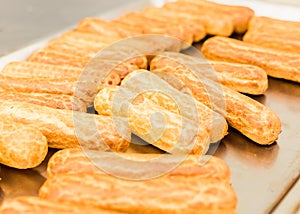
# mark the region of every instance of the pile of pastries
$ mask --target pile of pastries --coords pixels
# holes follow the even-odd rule
[[[18,169],[35,168],[46,158],[48,147],[60,149],[49,161],[47,171],[47,180],[39,192],[39,197],[23,197],[6,200],[0,208],[0,213],[194,213],[235,213],[237,208],[237,197],[230,183],[230,171],[226,163],[217,157],[205,155],[210,145],[220,141],[227,135],[229,125],[257,144],[270,145],[277,140],[281,131],[280,118],[269,108],[246,95],[261,95],[268,89],[268,76],[300,82],[300,54],[299,47],[300,23],[255,16],[254,11],[248,7],[224,5],[204,0],[179,0],[165,3],[162,7],[148,7],[141,11],[127,13],[113,20],[105,20],[97,18],[85,18],[73,29],[50,41],[40,50],[35,51],[24,61],[8,63],[3,69],[0,75],[0,163]],[[129,153],[132,134],[159,149],[161,154]],[[203,43],[201,51],[205,59],[187,55],[180,52],[197,42]],[[154,164],[153,172],[162,170],[161,175],[151,179],[142,179],[148,172],[142,166],[150,162]],[[141,171],[135,171],[133,164],[119,165],[113,154],[141,165]],[[164,172],[162,165],[174,164],[181,155],[187,155],[173,170]],[[112,175],[95,166],[108,160]],[[244,34],[243,41],[228,37],[234,34]],[[93,106],[96,114],[86,113]],[[117,177],[114,173],[132,178],[127,179]],[[153,85],[160,90],[150,90]],[[152,117],[159,111],[160,117]],[[160,156],[168,157],[167,161]]]

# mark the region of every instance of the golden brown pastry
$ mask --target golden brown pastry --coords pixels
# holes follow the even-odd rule
[[[78,112],[74,112],[70,110],[60,110],[28,103],[12,101],[1,100],[0,109],[0,117],[9,120],[33,126],[39,129],[47,139],[50,147],[55,148],[72,148],[77,147],[80,145],[86,148],[92,148],[100,150],[111,150],[124,152],[129,146],[130,134],[125,128],[121,134],[116,131],[114,121],[109,117]]]
[[[190,4],[190,7],[194,7],[196,9],[200,11],[198,12],[205,10],[213,11],[214,13],[221,14],[224,16],[228,16],[232,18],[235,32],[240,33],[244,33],[247,29],[249,20],[254,16],[254,11],[250,8],[242,6],[235,6],[216,3],[211,1],[203,0],[177,0],[182,2],[186,2],[186,4]]]
[[[258,67],[254,66],[235,63],[231,63],[215,61],[208,61],[199,59],[198,66],[203,68],[201,74],[226,86],[236,91],[244,93],[252,94],[256,95],[264,93],[268,87],[268,80],[266,72],[262,69]],[[156,72],[171,72],[181,65],[166,56],[161,56],[157,55],[151,62],[150,67],[151,71]],[[179,57],[187,57],[186,55],[171,53],[174,57],[176,55]]]
[[[132,27],[125,24],[120,23],[112,21],[108,21],[97,18],[84,18],[84,19],[80,21],[77,27],[77,30],[82,32],[86,32],[98,34],[109,37],[118,37],[125,38],[134,36],[139,35],[143,33],[141,28]]]
[[[175,25],[171,23],[162,22],[143,15],[142,13],[135,12],[131,12],[122,16],[115,20],[115,21],[120,22],[125,24],[143,29],[143,33],[146,34],[158,34],[172,36],[179,39],[184,41],[185,42],[190,46],[193,42],[194,35],[193,34],[187,27],[178,25]]]
[[[24,78],[14,77],[2,75],[0,73],[0,88],[1,88],[5,91],[13,92],[36,93],[62,94],[69,95],[74,95],[74,91],[76,86],[76,83],[74,79],[57,79],[35,78]]]
[[[80,176],[64,174],[59,174],[48,179],[41,188],[39,192],[40,197],[50,200],[58,200],[64,202],[73,202],[78,204],[100,208],[126,212],[131,213],[153,213],[151,214],[162,213],[166,214],[173,213],[185,213],[190,214],[199,212],[208,214],[219,213],[235,213],[237,206],[237,197],[231,185],[226,182],[214,179],[200,179],[196,176],[165,176],[149,180],[140,181],[136,181],[120,179],[107,175],[93,174],[95,175],[85,174]]]
[[[157,8],[151,6],[146,8],[142,11],[142,15],[161,22],[170,23],[173,25],[183,26],[193,33],[193,41],[196,42],[197,42],[203,39],[206,35],[205,26],[200,23],[190,22],[189,20],[181,19],[177,17],[173,17],[169,19],[165,16],[163,15],[163,11],[161,8]]]
[[[87,56],[80,56],[82,57],[71,55],[73,54],[68,54],[53,50],[49,50],[45,51],[41,50],[42,51],[37,51],[31,55],[28,59],[28,61],[33,62],[37,62],[42,63],[55,65],[70,66],[74,67],[83,68],[88,64],[91,59],[91,57]]]
[[[62,34],[59,38],[65,40],[76,43],[84,44],[88,45],[103,44],[111,44],[118,41],[119,40],[123,38],[119,37],[107,36],[104,35],[86,32],[84,32],[76,30],[70,30],[72,31],[68,31]]]
[[[291,80],[296,82],[300,82],[300,54],[282,51],[266,48],[256,45],[244,42],[229,38],[221,37],[214,37],[207,40],[204,44],[201,50],[205,57],[211,60],[234,62],[238,63],[249,64],[261,67],[266,71],[269,76]]]
[[[203,124],[199,124],[194,121],[179,114],[174,113],[154,103],[147,99],[134,99],[132,103],[128,107],[128,112],[122,112],[127,108],[123,105],[117,114],[117,116],[125,117],[128,118],[128,124],[132,132],[150,144],[163,150],[173,154],[179,153],[184,154],[190,153],[195,154],[206,154],[209,144],[209,134],[206,128]],[[95,100],[94,106],[98,114],[104,115],[107,111],[102,107],[107,105],[109,109],[112,109],[114,93],[119,89],[114,87],[110,87],[101,90]],[[128,96],[130,92],[124,90],[125,96]],[[119,102],[124,104],[125,100]],[[101,99],[106,97],[109,99]],[[102,113],[103,108],[105,112]]]
[[[265,47],[270,48],[298,53],[300,53],[300,43],[299,39],[300,33],[300,22],[286,21],[264,17],[253,17],[249,24],[249,28],[247,32],[243,37],[243,41]]]
[[[48,151],[48,146],[46,137],[36,128],[9,120],[4,119],[6,118],[1,117],[0,122],[0,163],[8,166],[16,168],[21,169],[33,168],[39,165],[45,158]]]
[[[271,144],[278,139],[278,136],[281,132],[281,123],[279,118],[271,109],[248,97],[219,84],[212,80],[201,75],[201,79],[194,75],[203,70],[197,63],[198,59],[185,56],[182,60],[177,54],[168,53],[168,57],[172,55],[173,59],[179,60],[183,64],[177,64],[176,70],[163,70],[157,74],[161,76],[161,77],[174,87],[177,88],[182,86],[175,83],[174,79],[170,79],[170,76],[174,77],[176,80],[180,80],[187,88],[189,88],[195,98],[196,99],[225,117],[229,125],[236,129],[255,142],[259,144]]]
[[[41,63],[37,62],[22,61],[18,62],[11,62],[9,63],[2,69],[1,74],[7,76],[25,78],[38,78],[59,79],[72,79],[77,80],[82,72],[82,69],[77,67],[67,66],[61,66]]]
[[[145,162],[150,162],[157,173],[165,174],[165,169],[173,165],[174,169],[167,174],[170,176],[197,176],[201,179],[219,179],[225,182],[230,182],[230,172],[229,168],[225,162],[218,158],[213,156],[199,156],[191,155],[184,157],[163,154],[169,157],[169,159],[164,159],[161,154],[145,154],[135,153],[131,154],[125,153],[120,153],[113,156],[106,152],[101,152],[85,151],[84,153],[79,149],[65,149],[55,153],[48,162],[47,173],[48,178],[60,174],[72,174],[76,175],[83,174],[106,174],[99,166],[109,159],[111,164],[109,165],[110,169],[110,173],[126,175],[133,174],[130,177],[140,178],[151,169],[145,167],[141,167],[137,170],[134,170],[134,165],[137,162],[141,162],[141,164],[148,164]],[[119,158],[124,160],[124,162],[117,162]],[[127,160],[132,160],[136,162],[125,162]],[[123,167],[125,163],[127,167]],[[133,164],[132,166],[127,164]]]
[[[0,209],[0,214],[39,214],[43,213],[44,214],[68,214],[72,213],[77,214],[87,213],[92,214],[120,214],[120,212],[114,211],[95,208],[81,205],[73,203],[63,203],[58,201],[54,201],[43,199],[38,197],[22,196],[23,197],[18,197],[11,199],[5,200]]]
[[[142,96],[146,99],[150,100],[157,105],[162,107],[167,110],[194,121],[200,126],[205,128],[210,135],[210,141],[213,143],[218,141],[222,139],[227,133],[228,126],[224,118],[219,114],[213,111],[207,107],[203,104],[199,102],[191,96],[192,94],[184,88],[180,88],[181,92],[174,88],[169,84],[165,81],[162,81],[159,77],[148,71],[144,70],[137,70],[128,75],[121,83],[122,88],[126,87],[125,88]],[[176,82],[176,80],[172,79],[170,80]],[[185,93],[189,94],[187,95],[183,93]]]
[[[198,11],[194,6],[190,7],[190,4],[186,4],[185,2],[167,2],[161,9],[161,14],[171,19],[174,17],[180,18],[188,20],[193,23],[199,23],[204,25],[206,30],[207,34],[214,35],[225,36],[229,36],[233,33],[234,29],[232,18],[219,13],[215,13],[214,11],[208,10],[204,10]]]
[[[155,81],[156,84],[160,84],[163,89],[168,92],[168,96],[162,93],[149,90],[148,92],[140,93],[137,98],[139,100],[145,100],[164,109],[193,121],[198,124],[198,127],[204,127],[210,136],[210,142],[214,143],[222,139],[227,133],[228,126],[224,118],[193,98],[187,95],[183,94],[169,86],[157,77],[148,72],[144,74],[140,73],[143,71],[134,71],[133,75],[139,72],[138,76],[133,82],[128,85],[124,79],[123,88],[115,87],[110,87],[102,89],[97,95],[94,102],[94,107],[99,114],[107,116],[116,115],[124,117],[128,117],[128,108],[131,104],[130,97],[135,97],[135,93],[130,90],[142,90],[147,81],[151,78]],[[131,84],[134,87],[130,87]],[[147,110],[146,106],[144,109]],[[152,84],[148,82],[148,84]]]
[[[42,93],[30,93],[12,92],[7,91],[3,92],[0,92],[0,98],[1,100],[5,100],[21,102],[25,102],[49,107],[56,109],[64,109],[85,112],[87,111],[85,104],[81,101],[73,96],[65,95],[61,94],[61,95],[56,94]]]

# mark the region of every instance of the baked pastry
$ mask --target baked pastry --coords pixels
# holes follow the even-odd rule
[[[300,22],[287,21],[269,18],[267,17],[253,17],[249,24],[249,28],[247,32],[243,37],[243,41],[265,47],[270,48],[286,51],[294,52],[300,54],[300,43],[299,39],[300,33]]]
[[[32,214],[41,214],[39,213],[48,214],[67,214],[71,213],[78,214],[84,213],[95,214],[120,214],[120,212],[115,212],[115,211],[99,209],[91,207],[86,206],[82,206],[78,204],[72,203],[62,203],[58,201],[54,201],[42,199],[38,197],[22,196],[23,197],[18,197],[11,199],[5,200],[3,204],[1,205],[0,210],[0,214],[25,214],[23,213]]]
[[[86,112],[88,110],[87,109],[84,103],[78,99],[73,96],[66,95],[60,94],[61,95],[56,94],[40,93],[30,93],[12,92],[6,91],[4,92],[0,92],[0,100],[4,100],[22,102],[30,103],[49,107],[56,109],[64,109],[82,112]]]
[[[207,10],[212,11],[217,14],[222,14],[223,16],[227,16],[232,18],[233,23],[234,27],[234,31],[241,34],[245,32],[247,30],[249,21],[254,15],[254,11],[251,8],[242,6],[237,6],[221,4],[210,1],[204,0],[178,0],[176,1],[186,2],[186,4],[190,4],[190,7],[194,7],[196,11],[196,9],[200,11]]]
[[[255,65],[262,68],[266,71],[268,75],[276,78],[280,78],[297,82],[300,82],[300,54],[283,51],[276,50],[269,48],[262,47],[254,44],[248,43],[234,39],[222,37],[214,37],[207,40],[203,45],[201,50],[205,57],[211,60],[223,61],[232,62]]]
[[[192,97],[190,91],[187,91],[186,88],[180,88],[181,92],[173,87],[165,81],[163,81],[156,75],[148,71],[144,70],[137,70],[126,76],[126,77],[121,84],[122,88],[128,89],[136,94],[141,95],[145,98],[152,101],[151,102],[179,115],[189,119],[195,122],[200,126],[205,128],[210,135],[210,142],[214,143],[222,139],[227,133],[228,126],[224,118],[219,114],[213,111],[209,108]],[[174,82],[172,83],[177,83],[176,79],[172,78],[169,80]],[[188,94],[181,93],[183,92]]]
[[[256,95],[264,93],[268,87],[268,80],[266,72],[262,69],[256,66],[235,63],[231,63],[218,61],[209,61],[198,58],[197,66],[202,68],[201,71],[201,75],[203,75],[232,89],[239,92]],[[172,57],[173,56],[177,56],[183,59],[189,56],[178,53],[163,53],[167,56],[158,55],[151,61],[150,66],[150,70],[154,72],[171,72],[178,67],[178,63],[168,57],[168,54]],[[197,60],[197,58],[194,59]]]
[[[229,36],[233,33],[234,29],[232,18],[216,12],[207,9],[201,10],[197,9],[197,6],[194,6],[188,3],[182,2],[169,2],[164,4],[161,10],[163,11],[162,14],[167,15],[169,18],[176,17],[189,20],[191,22],[197,22],[203,24],[206,30],[207,34],[214,35],[225,36]]]
[[[281,132],[281,123],[279,118],[271,109],[248,97],[232,90],[208,78],[205,78],[203,74],[202,75],[203,69],[196,64],[199,59],[187,56],[183,57],[177,54],[168,53],[167,56],[173,59],[181,62],[181,64],[177,63],[176,69],[170,70],[163,70],[157,74],[174,87],[179,89],[183,86],[176,83],[175,79],[182,82],[190,91],[197,100],[225,117],[229,125],[236,129],[256,143],[266,145],[274,143],[274,141],[278,139],[278,136]],[[201,74],[201,80],[197,75],[196,77],[197,72]],[[173,80],[170,76],[174,77]]]
[[[181,19],[175,16],[170,19],[168,19],[166,15],[165,17],[162,9],[150,6],[149,6],[142,11],[142,15],[146,17],[148,17],[155,20],[167,23],[170,23],[174,25],[183,26],[188,29],[188,31],[192,32],[193,34],[193,41],[196,42],[197,42],[205,38],[206,34],[205,27],[200,23],[190,22],[189,20]]]
[[[105,209],[116,210],[116,211],[132,213],[162,213],[166,214],[173,213],[235,213],[237,206],[237,200],[235,192],[229,183],[221,181],[217,179],[200,179],[196,176],[183,175],[165,176],[149,180],[135,181],[116,178],[108,175],[92,174],[81,174],[80,176],[67,174],[59,174],[48,179],[41,188],[39,192],[40,197],[50,200],[58,200],[64,202],[68,202]]]
[[[202,124],[198,124],[194,121],[179,114],[174,113],[154,103],[147,99],[134,99],[131,105],[126,106],[125,102],[131,102],[130,101],[130,97],[134,98],[134,96],[130,95],[131,92],[125,89],[121,93],[122,100],[120,104],[118,104],[115,118],[119,116],[128,118],[128,126],[132,132],[150,144],[164,151],[174,154],[186,154],[190,153],[195,154],[204,154],[207,152],[209,144],[209,134],[206,128]],[[97,96],[94,106],[97,112],[101,115],[103,108],[106,115],[107,111],[102,107],[107,106],[114,111],[113,100],[115,92],[117,92],[117,88],[110,87],[101,90]],[[123,95],[130,96],[128,101],[124,97]],[[109,99],[101,99],[105,97]],[[116,95],[116,99],[118,99]]]
[[[1,74],[7,76],[23,78],[38,78],[59,79],[72,79],[77,80],[82,72],[82,69],[80,68],[70,66],[66,66],[62,65],[61,66],[42,63],[25,61],[22,61],[18,62],[11,62],[9,63],[2,69]]]
[[[180,25],[176,25],[172,23],[168,23],[161,21],[145,16],[141,13],[137,12],[132,12],[125,14],[120,17],[114,21],[123,23],[132,26],[137,27],[142,29],[144,34],[158,34],[163,35],[172,36],[181,40],[182,40],[188,44],[186,45],[191,45],[193,42],[194,35],[193,34],[187,27]]]
[[[20,169],[24,169],[33,168],[39,165],[45,158],[48,151],[48,146],[46,137],[36,128],[9,120],[2,117],[1,116],[0,123],[0,163],[8,166]]]
[[[149,174],[152,168],[155,173],[163,175],[167,174],[170,176],[196,176],[200,179],[218,179],[222,181],[230,183],[230,176],[231,178],[230,170],[227,164],[219,158],[212,156],[204,156],[190,155],[186,157],[173,155],[161,154],[122,153],[112,155],[106,152],[81,151],[80,149],[65,149],[55,153],[48,162],[47,169],[47,178],[61,174],[71,174],[75,175],[84,174],[108,174],[100,168],[105,162],[109,168],[109,173],[114,175],[127,176],[137,179],[140,178],[145,177],[145,174]],[[149,166],[136,168],[138,163]]]
[[[1,88],[5,91],[13,92],[36,93],[62,94],[69,95],[74,95],[74,91],[76,86],[76,82],[72,79],[57,79],[35,78],[23,78],[1,75],[0,73],[0,88]]]
[[[68,110],[55,109],[28,103],[12,101],[1,100],[0,109],[0,117],[6,119],[17,122],[30,125],[39,129],[47,139],[50,148],[72,148],[81,146],[92,149],[103,150],[126,151],[129,146],[130,136],[130,132],[123,129],[123,133],[118,133],[113,125],[119,125],[113,123],[112,118],[98,115],[94,115],[80,112],[75,112]]]

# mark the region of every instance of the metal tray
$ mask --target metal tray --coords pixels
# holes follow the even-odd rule
[[[260,146],[252,142],[231,128],[229,134],[220,144],[215,154],[216,156],[220,157],[228,163],[232,172],[232,183],[238,195],[238,213],[267,213],[272,212],[300,177],[300,84],[282,80],[270,78],[269,84],[269,88],[265,94],[261,96],[254,96],[253,98],[269,107],[278,114],[281,119],[283,131],[276,143],[270,146]],[[56,150],[50,149],[47,159],[39,167],[29,170],[17,170],[1,165],[0,177],[3,179],[0,182],[0,202],[4,199],[24,195],[37,195],[39,187],[42,185],[46,178],[45,171],[48,159]],[[231,4],[248,6],[255,10],[257,15],[263,15],[283,19],[300,21],[300,8],[294,8],[284,5],[265,3],[256,1],[216,0],[216,2]],[[32,52],[44,46],[47,41],[58,36],[60,32],[28,47],[1,58],[0,63],[0,70],[6,64],[11,61],[23,60]],[[149,5],[154,5],[159,6],[164,3],[164,0],[140,0],[140,1],[128,4],[124,7],[113,10],[99,16],[100,18],[110,19],[129,11],[141,9]],[[154,148],[147,146],[141,149],[147,151],[151,150],[155,151]],[[300,198],[295,201],[300,202]],[[284,210],[281,205],[280,210]]]

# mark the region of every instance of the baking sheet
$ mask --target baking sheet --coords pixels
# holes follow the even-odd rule
[[[237,131],[231,129],[228,136],[221,142],[215,154],[216,156],[220,157],[228,163],[232,172],[232,183],[238,195],[238,213],[268,213],[274,209],[278,203],[290,189],[295,182],[299,179],[300,173],[300,84],[287,81],[270,78],[269,87],[265,95],[252,97],[255,99],[268,106],[281,117],[283,131],[279,139],[276,144],[269,146],[261,146],[257,145],[241,135]],[[4,199],[22,195],[37,195],[39,188],[45,180],[45,172],[47,161],[46,159],[43,164],[35,169],[27,170],[16,170],[5,166],[1,166],[0,177],[2,177],[2,181],[0,181],[0,201]],[[264,15],[284,19],[300,21],[300,9],[282,5],[278,5],[254,1],[244,1],[226,0],[227,4],[245,5],[250,7],[255,10],[257,15]],[[31,46],[18,51],[0,59],[0,69],[6,64],[11,61],[22,60],[26,58],[29,54],[43,46],[48,41],[62,33],[61,32],[44,39]],[[137,10],[141,9],[148,5],[153,5],[160,6],[165,1],[161,0],[140,0],[126,6],[100,15],[99,17],[109,19],[116,17],[128,11]],[[149,147],[138,148],[140,150],[147,151],[154,148]],[[56,151],[50,150],[48,158]],[[218,2],[225,2],[220,0],[215,0]],[[137,150],[137,148],[131,148],[133,150]]]

